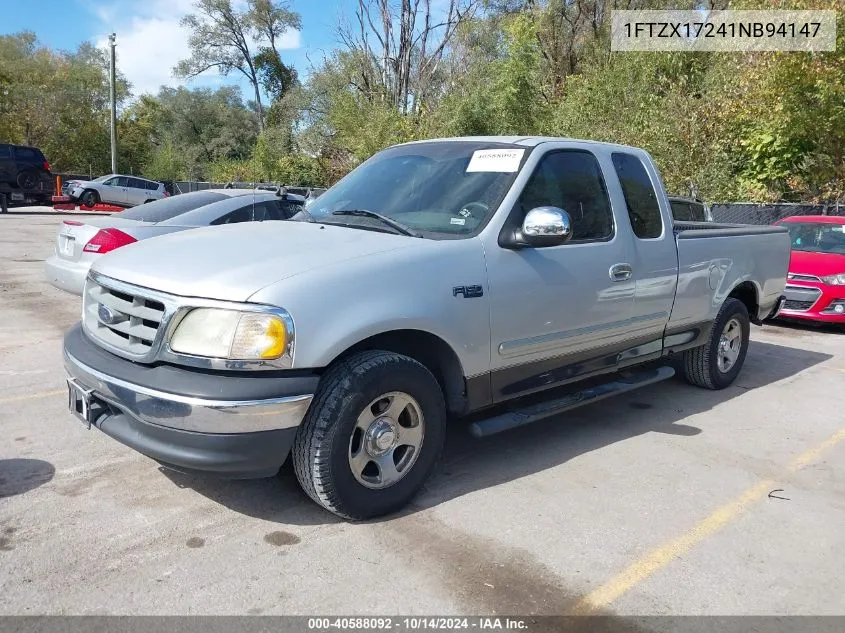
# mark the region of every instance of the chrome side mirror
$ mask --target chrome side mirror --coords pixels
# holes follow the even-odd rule
[[[536,247],[560,245],[568,241],[572,236],[571,219],[567,212],[557,207],[544,206],[532,209],[526,215],[523,221],[521,230],[522,238],[527,245]]]

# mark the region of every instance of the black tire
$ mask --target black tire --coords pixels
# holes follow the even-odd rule
[[[415,496],[431,474],[444,445],[447,416],[442,392],[436,379],[426,367],[410,357],[386,351],[365,351],[351,356],[330,367],[322,379],[316,395],[303,422],[297,432],[292,451],[292,459],[297,479],[304,490],[313,500],[338,516],[355,520],[380,516],[399,510]],[[413,397],[419,405],[424,418],[424,434],[418,455],[406,473],[395,483],[386,488],[374,489],[366,487],[356,479],[349,462],[350,443],[358,417],[373,400],[389,392],[403,392]]]
[[[16,179],[18,186],[22,189],[28,189],[26,190],[34,189],[39,185],[39,176],[37,172],[28,169],[22,171],[18,174]]]
[[[685,380],[693,385],[713,390],[722,389],[732,384],[742,368],[748,349],[750,333],[750,320],[746,306],[739,300],[729,297],[722,306],[715,320],[706,344],[696,348],[685,351],[681,359],[681,365]],[[735,361],[725,372],[720,369],[718,359],[721,336],[725,328],[732,319],[738,321],[741,330],[740,349]]]
[[[80,203],[85,206],[92,207],[96,204],[100,202],[100,198],[98,192],[88,189],[90,190],[85,190],[80,198]]]

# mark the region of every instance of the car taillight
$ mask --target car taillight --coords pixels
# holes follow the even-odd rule
[[[137,241],[135,238],[117,229],[111,228],[102,229],[84,246],[83,251],[103,254]]]
[[[166,189],[163,193],[163,197],[168,197],[170,196],[169,192],[167,192]]]
[[[45,159],[42,166],[45,171],[51,171],[51,167],[48,161],[46,160]]]

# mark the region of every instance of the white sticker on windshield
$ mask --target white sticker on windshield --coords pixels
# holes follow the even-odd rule
[[[519,168],[520,162],[524,153],[524,149],[491,149],[487,150],[478,150],[474,152],[467,168],[465,172],[496,172],[509,173],[516,172]]]

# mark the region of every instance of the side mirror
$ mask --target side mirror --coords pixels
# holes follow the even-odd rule
[[[572,233],[570,216],[565,210],[555,207],[546,206],[535,208],[529,211],[524,218],[520,232],[523,243],[528,246],[539,247],[560,245],[568,241],[571,237]]]

